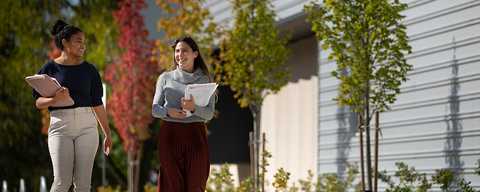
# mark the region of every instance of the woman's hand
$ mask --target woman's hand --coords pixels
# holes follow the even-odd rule
[[[182,119],[186,118],[186,112],[182,110],[174,108],[168,108],[167,111],[169,117],[178,119]]]
[[[57,91],[53,99],[56,101],[60,101],[68,99],[70,97],[68,88],[64,87],[63,87],[58,90]]]
[[[111,146],[112,144],[111,136],[110,134],[106,134],[104,139],[103,146],[104,153],[107,157],[109,155]]]
[[[183,97],[181,99],[181,103],[182,109],[187,110],[193,113],[195,109],[195,104],[193,95],[190,95],[190,98],[192,98],[188,100]]]

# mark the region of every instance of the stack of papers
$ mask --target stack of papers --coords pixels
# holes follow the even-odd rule
[[[191,95],[192,96],[194,97],[195,104],[201,107],[203,107],[207,106],[209,102],[211,97],[215,91],[218,86],[218,84],[214,83],[208,83],[204,84],[190,84],[186,86],[185,91],[185,99],[189,100]],[[188,117],[192,115],[190,111],[186,110],[187,116]]]

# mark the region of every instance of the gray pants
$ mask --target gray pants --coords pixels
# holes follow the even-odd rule
[[[54,179],[50,192],[67,192],[73,181],[75,192],[90,192],[92,171],[95,157],[99,143],[99,139],[96,119],[92,108],[88,107],[78,107],[80,108],[55,110],[50,113],[50,126],[48,132],[48,145],[53,167],[54,175]]]

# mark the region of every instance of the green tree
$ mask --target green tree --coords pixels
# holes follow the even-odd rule
[[[51,173],[49,167],[50,161],[45,136],[41,134],[41,123],[39,114],[35,107],[31,89],[24,81],[25,76],[36,73],[47,58],[46,51],[50,37],[45,30],[49,27],[49,22],[45,19],[45,15],[54,16],[59,14],[59,8],[54,4],[44,4],[33,1],[26,1],[6,0],[0,2],[0,88],[0,138],[0,161],[0,180],[6,180],[9,185],[9,190],[15,191],[20,178],[23,178],[28,185],[26,190],[30,191],[39,186],[39,179],[41,175],[47,176]]]
[[[278,92],[288,81],[288,74],[285,63],[288,55],[287,45],[287,38],[281,38],[275,24],[275,15],[270,0],[233,0],[234,23],[232,29],[226,31],[226,37],[223,41],[221,47],[221,57],[224,62],[222,65],[215,65],[216,80],[221,82],[231,87],[232,90],[236,92],[234,95],[241,107],[249,107],[254,119],[254,126],[253,137],[250,143],[253,144],[254,158],[254,171],[253,175],[257,190],[259,186],[259,154],[261,110],[264,98],[269,94]]]
[[[312,29],[315,33],[317,38],[322,44],[322,49],[331,49],[328,59],[337,61],[337,69],[331,73],[340,80],[339,94],[336,99],[341,106],[350,106],[353,111],[358,113],[364,120],[363,124],[366,131],[366,145],[368,190],[372,190],[372,172],[370,142],[370,123],[374,113],[386,111],[395,100],[400,91],[400,84],[407,80],[406,75],[413,67],[406,62],[405,55],[411,52],[411,48],[408,44],[408,38],[406,34],[405,25],[401,22],[404,17],[399,13],[406,9],[407,5],[396,0],[392,1],[388,0],[324,0],[322,4],[313,2],[305,7],[308,21],[312,23]]]

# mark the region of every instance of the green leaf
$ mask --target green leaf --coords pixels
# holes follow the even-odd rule
[[[402,23],[403,17],[399,14],[408,7],[404,4],[394,1],[383,0],[371,1],[343,1],[325,0],[323,4],[312,3],[304,7],[308,20],[312,25],[312,30],[321,44],[322,49],[331,51],[328,56],[328,60],[334,60],[337,64],[337,69],[331,74],[340,80],[339,91],[336,99],[340,105],[350,105],[354,111],[364,111],[364,103],[368,102],[372,110],[384,111],[395,101],[395,97],[400,93],[399,85],[406,80],[406,75],[413,67],[406,62],[405,55],[411,52],[411,48],[408,44],[408,38],[406,34],[405,27]],[[371,82],[370,87],[366,88],[367,82]],[[366,89],[371,90],[367,94]]]

